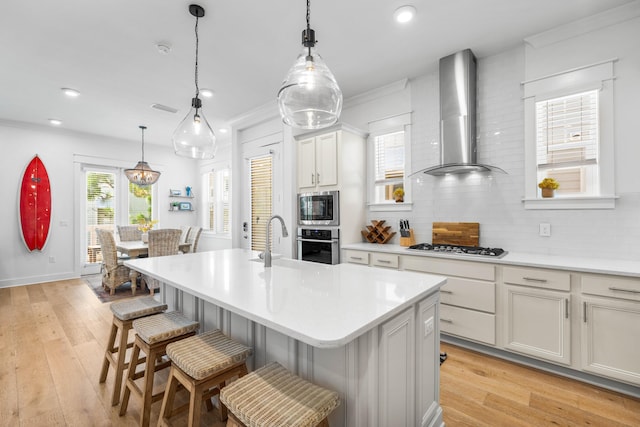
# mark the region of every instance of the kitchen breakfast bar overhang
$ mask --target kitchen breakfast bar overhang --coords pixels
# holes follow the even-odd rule
[[[439,405],[439,340],[438,313],[439,289],[446,281],[445,277],[419,273],[383,269],[351,264],[326,265],[288,259],[274,259],[271,268],[265,268],[256,251],[229,249],[217,251],[127,260],[124,265],[165,283],[159,296],[171,307],[201,322],[201,330],[221,329],[225,334],[252,347],[255,351],[249,363],[250,371],[275,360],[302,378],[339,392],[342,404],[328,417],[331,426],[443,426],[442,411]]]

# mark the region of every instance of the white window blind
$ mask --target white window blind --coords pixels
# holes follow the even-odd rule
[[[375,137],[375,184],[384,184],[402,182],[404,178],[404,148],[405,142],[404,135],[404,131],[400,131]]]
[[[577,167],[596,164],[598,156],[598,90],[593,90],[577,94],[543,101],[536,103],[536,125],[537,163],[539,171],[551,169]]]
[[[218,171],[214,171],[207,174],[208,199],[207,202],[209,215],[205,227],[217,233],[228,233],[230,229],[230,178],[229,169],[225,169]]]
[[[254,250],[264,250],[266,243],[266,224],[272,213],[272,156],[263,157],[250,159],[251,201],[251,248]]]

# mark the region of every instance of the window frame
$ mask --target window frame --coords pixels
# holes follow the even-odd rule
[[[367,204],[370,211],[408,211],[412,209],[412,197],[411,180],[409,176],[411,172],[411,113],[405,113],[370,122],[369,123],[369,135],[367,141]],[[378,202],[375,197],[376,181],[375,173],[376,171],[376,154],[375,139],[379,136],[394,133],[404,131],[404,174],[403,178],[404,200],[402,203],[388,202]]]
[[[524,91],[524,137],[525,149],[524,153],[525,195],[522,200],[525,209],[541,210],[548,209],[615,209],[614,160],[613,101],[613,64],[615,60],[608,60],[602,62],[561,72],[522,83]],[[599,129],[598,148],[598,168],[599,184],[596,194],[587,196],[562,195],[552,198],[539,198],[536,128],[536,103],[542,101],[585,92],[590,90],[598,90]]]
[[[231,236],[232,223],[233,219],[232,214],[232,201],[233,175],[229,165],[220,163],[209,164],[201,172],[201,183],[203,196],[201,202],[201,210],[202,214],[199,220],[203,231],[220,236]],[[224,171],[228,171],[228,178],[229,182],[228,189],[228,204],[229,214],[228,231],[224,231],[224,220],[215,221],[214,228],[209,228],[209,208],[211,197],[211,192],[209,186],[209,177],[211,173],[217,174],[214,180],[214,203],[220,203],[222,195],[218,193],[222,185],[217,175]]]

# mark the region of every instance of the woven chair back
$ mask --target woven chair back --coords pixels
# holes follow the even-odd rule
[[[118,225],[117,228],[120,241],[140,241],[141,239],[142,232],[139,230],[137,225],[132,225],[122,226]]]
[[[160,229],[158,230],[153,230],[149,231],[149,243],[148,241],[149,249],[149,257],[160,256],[174,255],[179,253],[179,243],[181,232],[179,229]]]

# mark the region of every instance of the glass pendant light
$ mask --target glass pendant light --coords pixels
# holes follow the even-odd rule
[[[211,127],[206,119],[202,110],[202,104],[199,98],[198,75],[198,49],[199,45],[198,30],[198,20],[206,14],[203,7],[193,4],[189,6],[189,12],[196,17],[195,31],[196,39],[195,72],[195,84],[196,92],[191,104],[192,106],[189,112],[174,132],[172,139],[175,153],[181,156],[197,159],[211,159],[215,156],[216,150],[216,137]]]
[[[133,169],[126,169],[124,172],[129,181],[140,186],[146,186],[154,184],[159,178],[161,173],[151,169],[147,162],[144,161],[144,132],[147,126],[140,125],[139,127],[142,132],[142,158]]]
[[[296,128],[305,129],[320,129],[331,125],[337,122],[341,113],[343,97],[335,78],[325,63],[315,49],[315,32],[310,27],[310,0],[307,0],[307,27],[302,33],[302,51],[286,76],[277,95],[280,113],[284,123]]]

